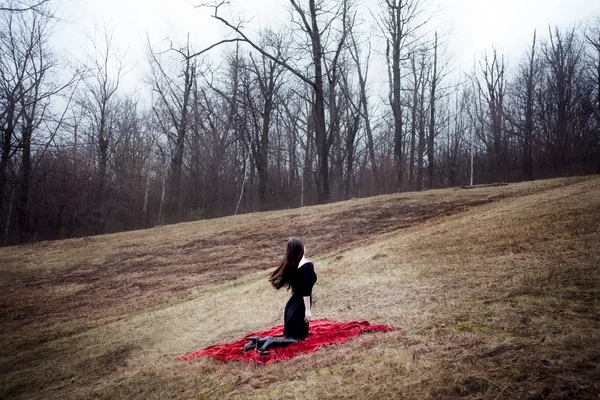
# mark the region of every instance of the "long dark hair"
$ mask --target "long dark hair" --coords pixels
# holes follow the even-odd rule
[[[268,281],[278,290],[285,286],[289,289],[293,289],[290,282],[304,254],[304,243],[298,238],[293,237],[288,240],[286,252],[280,265],[272,274]]]

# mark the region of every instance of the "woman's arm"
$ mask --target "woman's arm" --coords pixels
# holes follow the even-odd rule
[[[307,323],[311,320],[312,316],[311,311],[311,300],[310,296],[305,296],[303,297],[305,308],[305,319],[304,319]]]

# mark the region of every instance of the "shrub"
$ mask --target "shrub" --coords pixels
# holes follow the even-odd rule
[[[198,221],[203,219],[203,210],[201,209],[190,209],[187,215],[187,221],[189,222]]]

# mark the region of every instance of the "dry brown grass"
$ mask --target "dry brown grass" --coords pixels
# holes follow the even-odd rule
[[[1,249],[0,297],[0,371],[2,375],[0,397],[45,398],[391,398],[596,398],[600,393],[600,178],[592,177],[553,180],[468,190],[455,189],[387,196],[296,210],[256,214],[158,228],[146,231]],[[266,271],[277,263],[286,238],[291,235],[304,236],[319,273],[314,305],[316,317],[341,320],[362,319],[399,326],[402,331],[364,335],[350,342],[266,367],[201,359],[175,363],[172,357],[280,323],[287,293],[273,291],[265,281]]]

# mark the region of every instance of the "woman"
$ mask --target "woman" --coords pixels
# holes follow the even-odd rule
[[[278,338],[268,337],[264,338],[254,337],[246,338],[251,341],[243,349],[248,350],[256,348],[263,352],[273,345],[287,345],[305,339],[308,333],[309,323],[312,317],[311,307],[312,303],[312,288],[317,279],[313,263],[305,259],[305,248],[303,242],[297,238],[292,238],[288,241],[286,252],[280,266],[274,271],[269,279],[270,283],[278,290],[284,287],[292,290],[292,295],[286,305],[284,316],[284,332],[285,338]]]

